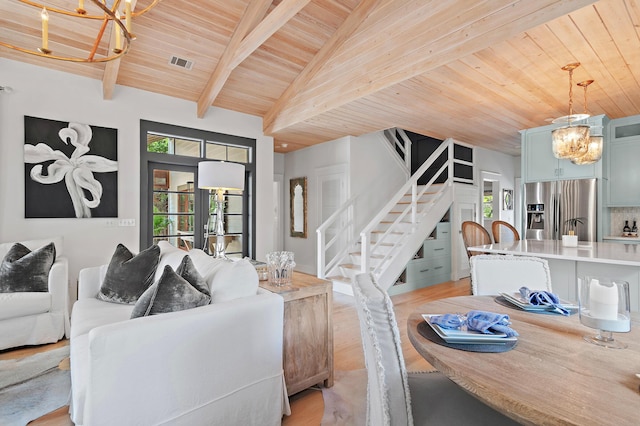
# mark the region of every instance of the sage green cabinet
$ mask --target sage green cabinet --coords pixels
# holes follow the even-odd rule
[[[608,193],[607,203],[608,207],[631,207],[640,206],[640,115],[613,120],[609,124],[609,145],[607,149],[606,162]]]
[[[395,294],[421,288],[451,280],[451,224],[448,222],[440,222],[430,237],[424,241],[423,245],[416,258],[409,261],[406,267],[404,279],[404,284],[400,286],[392,286],[389,290],[389,294]]]
[[[555,124],[521,131],[522,151],[522,165],[524,182],[533,182],[559,180],[591,178],[602,178],[602,169],[601,162],[588,165],[577,165],[566,159],[558,159],[553,155],[552,146],[552,130],[562,126]],[[606,127],[609,119],[603,115],[591,117],[585,122],[594,128],[601,127],[606,140]]]

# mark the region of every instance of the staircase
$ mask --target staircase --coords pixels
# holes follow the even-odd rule
[[[318,277],[333,280],[334,291],[354,295],[351,284],[358,273],[371,272],[381,287],[387,289],[395,283],[407,264],[453,203],[453,139],[447,139],[441,145],[362,230],[345,242],[345,238],[349,238],[353,224],[353,207],[358,197],[353,197],[317,229],[318,259]],[[417,185],[418,181],[445,151],[448,159],[425,185]],[[437,184],[433,183],[443,172],[447,177],[446,182]]]

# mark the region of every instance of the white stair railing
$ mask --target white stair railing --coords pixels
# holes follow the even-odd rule
[[[391,128],[389,129],[385,129],[383,133],[388,141],[391,143],[394,150],[399,153],[401,159],[405,166],[406,170],[411,171],[411,149],[412,143],[410,139],[404,130],[400,128]],[[399,140],[397,136],[401,136]]]
[[[453,139],[447,139],[441,145],[395,195],[363,229],[360,233],[360,266],[362,272],[372,271],[376,276],[380,275],[383,268],[397,257],[395,248],[401,243],[402,239],[388,237],[393,233],[397,236],[401,232],[403,237],[416,229],[416,225],[445,194],[451,194],[453,178]],[[342,262],[348,257],[350,252],[356,250],[357,242],[357,235],[354,231],[354,207],[359,197],[354,195],[336,211],[316,230],[317,236],[317,274],[319,278],[324,278]],[[371,234],[395,207],[402,198],[410,191],[411,201],[406,208],[401,211],[391,225],[372,243]],[[448,150],[447,160],[436,172],[426,185],[418,187],[418,181],[433,164],[446,150]],[[444,184],[438,185],[435,191],[433,184],[447,168],[447,178]],[[393,250],[379,250],[382,244],[387,242],[393,246]],[[419,201],[426,193],[430,194],[429,202],[419,203]],[[327,253],[333,246],[335,253],[331,258],[327,260]],[[371,259],[374,254],[377,258],[376,266],[372,267]],[[333,236],[327,241],[327,233],[331,228]],[[410,222],[413,226],[409,228],[397,225],[405,225]]]
[[[322,279],[326,278],[327,272],[331,270],[337,266],[339,262],[347,256],[351,245],[350,241],[354,238],[353,227],[353,220],[354,216],[353,212],[354,206],[358,196],[352,197],[337,210],[316,230],[317,238],[317,276]],[[330,259],[326,260],[327,254],[334,245],[338,251]],[[328,229],[332,229],[334,234],[329,241],[326,241]],[[341,247],[336,245],[344,238],[345,243]]]
[[[410,224],[415,225],[430,208],[442,195],[444,191],[450,190],[453,180],[453,139],[447,139],[440,146],[425,162],[398,192],[389,201],[360,233],[361,249],[360,257],[361,261],[361,273],[372,272],[376,277],[380,274],[382,269],[388,262],[405,235],[413,232],[414,228],[407,229],[397,226],[401,222],[406,222],[405,218],[410,217]],[[391,226],[387,227],[385,231],[373,241],[371,237],[372,232],[377,229],[379,224],[398,204],[403,197],[410,192],[412,197],[410,203],[397,217]],[[418,181],[435,161],[442,155],[445,150],[448,150],[448,159],[433,175],[426,185],[418,192]],[[438,190],[433,193],[431,186],[443,172],[447,169],[448,177],[444,185],[440,186]],[[418,202],[428,191],[432,194],[430,201],[421,208],[419,208]],[[374,268],[371,262],[372,254],[382,254],[382,258]],[[388,250],[379,250],[382,244],[391,244],[392,248]],[[388,238],[392,233],[396,234],[396,238]],[[398,237],[399,232],[402,236]]]

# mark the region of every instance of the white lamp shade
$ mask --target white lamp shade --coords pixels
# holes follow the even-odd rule
[[[198,188],[205,189],[244,190],[245,167],[241,164],[218,161],[207,161],[198,163]]]

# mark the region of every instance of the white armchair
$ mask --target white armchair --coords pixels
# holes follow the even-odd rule
[[[62,237],[57,237],[52,239],[32,240],[19,242],[33,251],[51,242],[55,243],[57,257],[50,270],[48,280],[48,292],[30,292],[0,293],[0,350],[27,345],[36,345],[56,342],[64,337],[69,337],[68,261],[62,254]],[[9,242],[0,244],[0,261],[4,258],[6,254],[15,243]]]

